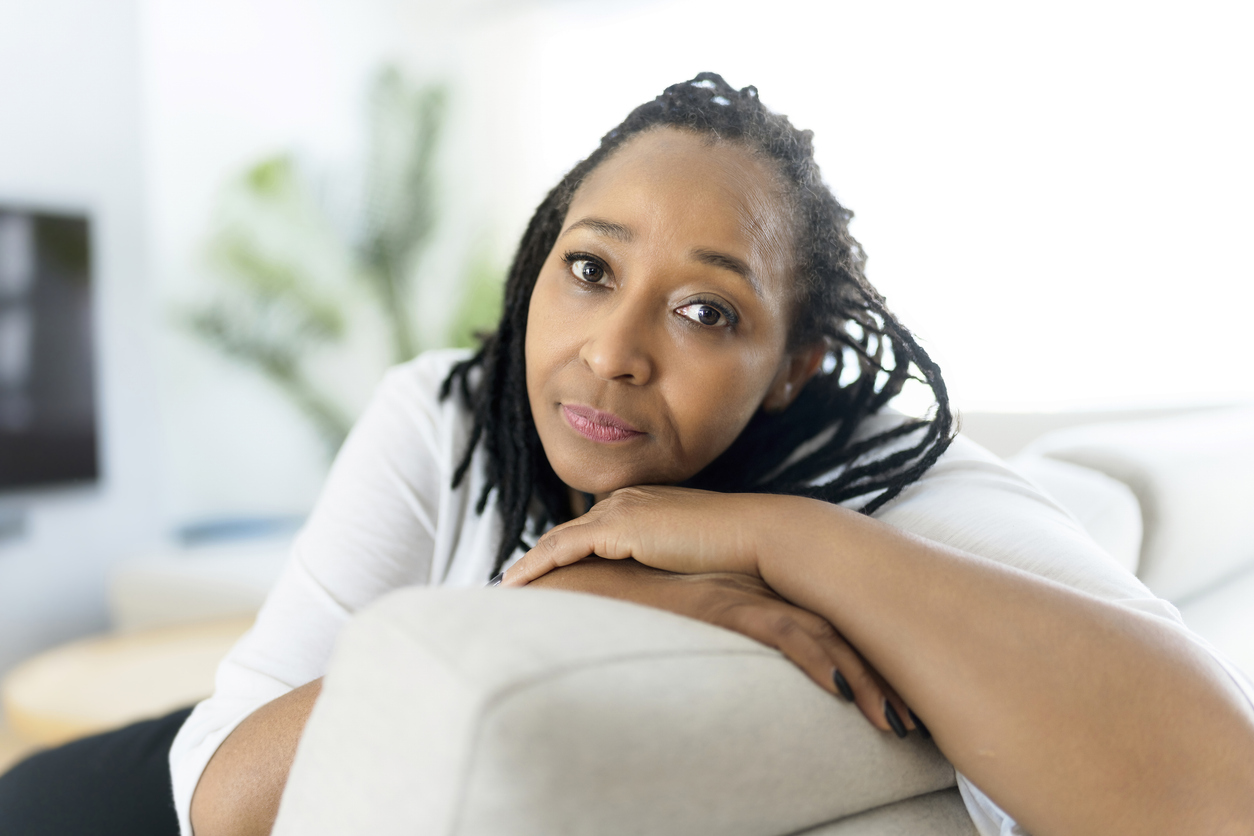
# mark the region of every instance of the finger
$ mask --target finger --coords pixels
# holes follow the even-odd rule
[[[872,724],[883,731],[891,732],[900,737],[905,737],[908,732],[916,727],[914,716],[905,702],[885,680],[851,647],[845,644],[843,651],[827,647],[837,671],[849,682],[859,708]]]
[[[930,738],[930,732],[921,722],[905,701],[900,697],[890,685],[884,682],[883,686],[885,693],[885,712],[890,721],[890,725],[895,725],[891,722],[892,718],[887,706],[891,706],[897,717],[901,722],[901,727],[908,731],[917,730],[925,737]],[[894,728],[894,733],[898,732],[899,728]]]
[[[842,698],[851,700],[872,725],[883,731],[893,731],[892,724],[884,708],[888,692],[886,684],[863,658],[834,628],[824,622],[822,626],[815,628],[817,633],[816,640],[824,650],[831,668],[829,674]],[[841,688],[842,683],[847,687]]]
[[[917,726],[914,716],[904,701],[873,667],[844,638],[830,623],[818,616],[800,616],[800,622],[824,649],[834,669],[831,674],[836,690],[844,699],[851,699],[874,726],[884,731],[890,731],[901,737]]]
[[[632,548],[621,532],[609,529],[596,518],[586,515],[556,527],[545,533],[536,544],[505,573],[501,586],[522,586],[554,569],[574,563],[593,554],[609,559],[623,559],[632,557]]]
[[[764,644],[777,649],[822,688],[830,693],[840,695],[832,675],[832,664],[828,652],[819,641],[799,623],[791,607],[781,607],[744,606],[738,608],[732,617],[730,627]]]
[[[585,538],[574,536],[563,536],[564,528],[554,528],[544,534],[536,545],[506,571],[501,586],[522,586],[555,569],[575,562],[592,553],[590,548],[579,550],[578,543]]]

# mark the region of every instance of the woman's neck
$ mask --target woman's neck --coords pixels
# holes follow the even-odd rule
[[[597,502],[609,495],[607,494],[594,495],[582,492],[568,486],[568,492],[571,510],[574,517],[579,517],[586,513]]]

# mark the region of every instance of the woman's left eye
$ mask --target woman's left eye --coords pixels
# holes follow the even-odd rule
[[[602,281],[605,275],[604,267],[596,262],[589,259],[574,259],[569,262],[570,270],[575,277],[585,282],[594,283],[598,283]]]
[[[693,303],[678,308],[677,313],[701,325],[716,327],[728,327],[734,323],[731,316],[713,305],[706,303]]]

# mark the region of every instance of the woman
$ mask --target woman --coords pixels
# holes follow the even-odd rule
[[[298,646],[316,658],[283,674],[283,689],[318,675],[341,619],[382,591],[409,582],[477,583],[535,544],[505,575],[505,585],[540,584],[626,598],[711,621],[777,646],[832,695],[854,700],[876,727],[902,735],[925,722],[960,773],[972,818],[992,833],[1020,824],[1037,833],[1254,832],[1254,711],[1225,670],[1187,636],[1169,606],[1085,551],[1030,574],[997,552],[984,558],[907,534],[870,516],[903,506],[951,441],[951,418],[939,372],[866,282],[845,211],[821,182],[808,137],[762,106],[753,88],[737,91],[704,73],[640,107],[546,197],[527,230],[510,274],[502,323],[477,356],[460,362],[428,356],[393,377],[342,453],[293,562],[257,628],[279,635],[284,612],[303,625],[300,639],[254,637],[234,654],[240,677],[225,665],[218,695],[189,721],[174,755],[177,797],[211,753],[190,807],[198,836],[268,829],[296,739],[318,690],[317,679],[265,705],[215,705],[256,688],[257,670],[283,671],[269,656]],[[914,367],[937,395],[933,420],[917,423],[881,413]],[[962,480],[932,478],[925,493],[962,492]],[[241,711],[252,714],[217,746]],[[1036,530],[1061,524],[1047,510]],[[1052,536],[1027,528],[1018,539]],[[1024,547],[1026,566],[1041,554]]]
[[[214,697],[197,707],[171,750],[175,795],[184,834],[268,833],[300,732],[315,700],[333,639],[350,614],[387,590],[411,583],[475,584],[505,568],[504,586],[541,585],[625,598],[720,624],[777,647],[835,697],[854,701],[876,727],[899,736],[929,730],[960,773],[968,808],[983,833],[1009,832],[1017,822],[1034,833],[1250,833],[1254,824],[1254,708],[1230,675],[1180,625],[1173,609],[1101,558],[1066,518],[990,458],[952,441],[952,420],[940,373],[863,278],[861,251],[847,232],[848,214],[821,183],[808,136],[762,106],[753,87],[738,91],[705,73],[639,108],[545,199],[527,230],[510,274],[502,323],[475,357],[432,353],[392,373],[338,458],[322,498],[254,629],[222,664]],[[963,550],[908,533],[902,508],[946,509],[988,527]],[[930,385],[938,403],[930,421],[909,421],[883,409],[911,373]],[[972,494],[989,499],[987,506],[959,508]]]

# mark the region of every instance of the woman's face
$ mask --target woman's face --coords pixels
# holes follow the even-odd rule
[[[792,310],[792,229],[777,181],[769,167],[740,146],[664,128],[635,137],[599,166],[575,193],[562,230],[539,275],[530,303],[526,343],[526,381],[535,424],[553,470],[571,488],[598,495],[631,485],[676,483],[695,475],[733,442],[759,407],[783,409],[823,356],[818,347],[791,354],[786,349]]]

